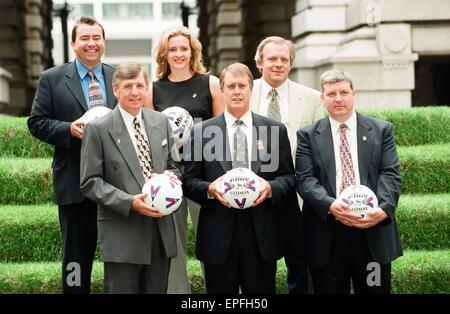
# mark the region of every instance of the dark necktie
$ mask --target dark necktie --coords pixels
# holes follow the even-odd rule
[[[138,157],[144,178],[148,180],[152,171],[151,160],[151,154],[150,147],[148,142],[143,135],[143,132],[139,120],[135,117],[133,121],[136,141],[136,143],[138,150]]]
[[[96,78],[93,72],[89,70],[88,75],[89,75],[91,79],[89,83],[89,107],[92,108],[104,105],[102,92],[99,83]]]
[[[281,117],[280,106],[277,98],[278,94],[276,90],[277,89],[272,88],[269,94],[271,97],[271,99],[268,107],[267,116],[277,121],[280,121],[281,123]]]
[[[235,121],[236,128],[234,134],[233,160],[232,164],[233,168],[243,167],[248,169],[248,157],[247,140],[246,135],[242,128],[243,128],[243,121],[239,120]]]
[[[341,124],[339,128],[340,134],[340,139],[339,146],[341,166],[341,172],[342,176],[341,181],[340,192],[342,192],[346,187],[357,184],[356,183],[354,171],[351,152],[349,144],[346,136],[346,132],[349,127],[345,124]]]

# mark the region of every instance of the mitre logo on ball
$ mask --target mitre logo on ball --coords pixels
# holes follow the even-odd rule
[[[147,194],[145,200],[148,205],[156,208],[164,215],[168,215],[177,210],[181,203],[183,195],[182,191],[181,184],[174,180],[169,177],[170,176],[159,174],[161,175],[155,175],[146,182],[142,188],[142,192]]]
[[[99,107],[95,107],[89,110],[83,115],[82,119],[84,123],[85,124],[86,124],[92,121],[109,113],[112,111],[111,109],[103,106],[97,106]]]
[[[366,186],[362,185],[354,185],[350,186],[343,190],[339,197],[339,200],[349,205],[352,211],[359,214],[363,217],[367,214],[367,212],[374,209],[378,207],[378,200],[375,194],[371,189]]]
[[[236,168],[227,172],[224,177],[221,185],[221,189],[224,193],[224,197],[233,208],[240,209],[245,209],[251,207],[260,194],[261,185],[259,179],[256,174],[247,168]]]
[[[172,129],[172,133],[174,140],[175,144],[179,143],[184,144],[189,136],[190,131],[194,124],[193,119],[189,113],[189,112],[180,107],[174,106],[166,109],[162,111],[168,118]]]

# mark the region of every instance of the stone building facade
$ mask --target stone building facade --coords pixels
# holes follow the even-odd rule
[[[199,11],[199,21],[200,37],[205,47],[205,55],[212,72],[217,75],[227,64],[239,61],[248,64],[256,76],[259,76],[253,58],[258,41],[269,35],[278,35],[292,40],[297,50],[297,56],[291,78],[310,87],[320,89],[319,78],[324,71],[331,68],[343,68],[349,70],[354,79],[355,88],[359,95],[357,99],[359,107],[382,108],[395,108],[421,105],[450,104],[450,95],[447,91],[450,81],[450,1],[445,0],[245,0],[197,0]]]
[[[50,34],[52,23],[51,19],[52,7],[52,0],[0,0],[0,113],[14,115],[29,115],[32,101],[40,74],[43,70],[53,65],[51,54],[52,42]]]

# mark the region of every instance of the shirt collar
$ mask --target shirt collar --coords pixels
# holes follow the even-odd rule
[[[75,59],[75,62],[78,74],[81,80],[82,79],[83,80],[89,71],[89,69],[77,59]],[[99,80],[103,78],[102,73],[102,65],[100,61],[92,70],[97,80]]]
[[[275,88],[280,98],[284,96],[287,91],[288,85],[288,80],[286,79],[283,83],[276,88]],[[262,94],[265,98],[269,97],[269,93],[273,87],[271,86],[262,78],[262,83],[261,88]]]
[[[119,110],[124,120],[124,123],[128,126],[133,126],[133,122],[135,117],[129,113],[118,104]],[[138,114],[136,116],[141,123],[142,120],[142,110],[140,110]],[[142,126],[142,123],[141,124]]]
[[[244,125],[247,127],[251,127],[252,123],[252,119],[251,110],[249,110],[242,116],[241,116],[239,120],[243,121]],[[227,127],[230,126],[234,125],[234,122],[238,119],[235,117],[226,110],[224,111],[224,115]]]
[[[350,117],[347,121],[343,122],[344,123],[347,125],[350,132],[356,132],[357,121],[356,120],[356,113],[354,110],[352,114]],[[338,133],[338,130],[340,126],[342,123],[335,120],[329,116],[329,120],[331,125],[332,134],[334,134]]]

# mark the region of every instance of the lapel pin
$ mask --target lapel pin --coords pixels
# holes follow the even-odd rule
[[[117,140],[117,144],[121,144],[121,142],[120,138],[118,139]]]
[[[197,94],[195,92],[192,96],[192,98],[196,98],[197,96]]]
[[[366,136],[364,136],[362,137],[363,141],[366,141],[367,140]]]
[[[263,144],[261,140],[257,140],[256,147],[257,145],[257,150],[263,150],[264,148]]]

